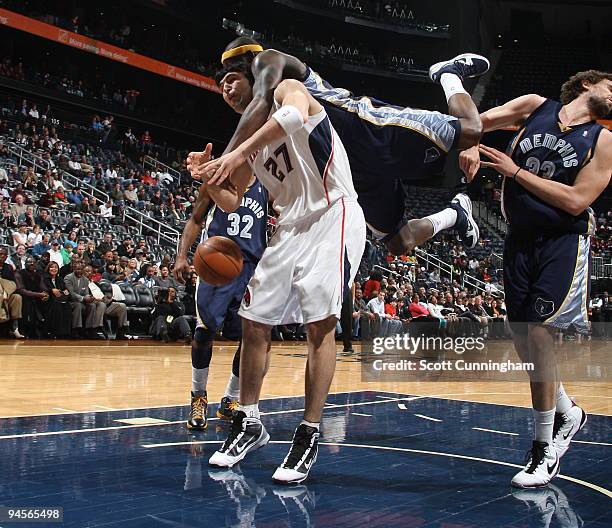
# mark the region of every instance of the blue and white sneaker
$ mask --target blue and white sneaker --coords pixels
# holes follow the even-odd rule
[[[469,248],[474,248],[478,242],[480,235],[479,228],[472,215],[472,204],[470,199],[466,194],[460,193],[454,197],[449,206],[457,212],[457,219],[454,228],[458,231],[459,238],[464,245]]]
[[[209,460],[209,465],[220,467],[231,467],[242,460],[249,452],[264,446],[268,443],[270,437],[260,420],[256,418],[249,417],[242,411],[235,411],[233,416],[231,428],[227,438],[222,447],[211,456]]]
[[[488,71],[490,66],[489,60],[483,56],[471,53],[466,53],[457,56],[450,60],[439,62],[431,66],[429,70],[429,75],[432,81],[440,83],[440,78],[443,73],[448,73],[455,74],[463,80],[482,75]]]

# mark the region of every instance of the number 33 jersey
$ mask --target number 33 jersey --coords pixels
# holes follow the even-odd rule
[[[212,236],[223,236],[234,240],[240,248],[245,260],[256,264],[260,259],[266,247],[266,240],[268,196],[267,189],[255,178],[254,183],[248,188],[243,197],[240,207],[232,213],[227,213],[215,204],[210,208],[205,221],[205,228],[202,234],[202,241]]]
[[[592,158],[602,126],[593,121],[567,127],[560,122],[559,113],[562,107],[561,103],[548,99],[530,115],[509,146],[508,153],[520,167],[538,176],[567,185],[572,186],[580,170],[588,164]],[[558,233],[587,234],[594,228],[592,212],[589,208],[579,215],[573,216],[541,200],[512,179],[505,177],[502,189],[502,210],[511,227],[516,230]]]
[[[349,162],[344,146],[330,122],[325,110],[309,117],[303,128],[263,148],[249,161],[257,177],[269,191],[274,200],[273,206],[279,216],[279,225],[290,225],[316,213],[322,213],[342,198],[353,199],[357,197],[352,180]],[[279,105],[275,102],[271,111],[271,115],[278,109]]]

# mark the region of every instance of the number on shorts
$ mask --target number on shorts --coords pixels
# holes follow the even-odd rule
[[[241,218],[239,214],[235,213],[228,214],[228,221],[230,222],[230,226],[227,229],[227,234],[231,236],[239,235],[241,238],[250,239],[253,237],[250,231],[253,225],[253,219],[251,215],[245,215]],[[240,228],[241,221],[245,224],[241,231]]]
[[[293,170],[293,169],[287,147],[285,142],[274,151],[274,157],[269,157],[264,164],[264,167],[277,179],[282,182],[287,174]],[[286,167],[286,173],[283,173],[279,168],[277,160],[281,154]]]
[[[539,158],[533,157],[529,157],[526,161],[526,166],[527,170],[533,174],[541,176],[546,179],[550,179],[553,175],[555,171],[555,166],[553,162],[549,161],[540,162]]]

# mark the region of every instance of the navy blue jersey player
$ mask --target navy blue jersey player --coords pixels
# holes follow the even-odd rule
[[[332,87],[296,57],[263,47],[252,39],[241,37],[229,43],[221,57],[222,68],[218,75],[224,101],[242,116],[225,152],[233,151],[263,125],[269,117],[273,91],[283,79],[299,80],[319,103],[323,105],[347,152],[355,188],[368,225],[375,236],[384,241],[390,251],[399,255],[424,242],[441,230],[454,227],[465,245],[473,248],[479,239],[478,227],[471,216],[471,202],[465,194],[458,194],[447,209],[425,218],[406,220],[404,187],[409,183],[422,180],[439,172],[447,153],[452,149],[465,149],[478,143],[482,128],[478,111],[462,84],[463,79],[483,74],[488,70],[489,62],[482,56],[469,53],[433,65],[430,70],[430,79],[441,84],[447,97],[449,114],[396,106],[367,97],[355,97],[347,90]],[[202,153],[191,153],[189,168],[194,177],[201,177]],[[220,173],[210,179],[211,184],[220,184],[228,175]]]
[[[192,383],[191,410],[187,424],[188,429],[201,430],[206,429],[207,394],[206,389],[210,362],[212,357],[213,339],[218,329],[223,325],[223,336],[233,339],[241,339],[241,322],[237,313],[248,283],[266,246],[268,192],[254,177],[243,198],[241,206],[234,212],[228,214],[210,200],[204,184],[201,189],[193,213],[185,228],[182,236],[175,268],[178,276],[187,266],[186,254],[203,227],[201,240],[215,236],[222,236],[233,239],[240,247],[244,259],[242,273],[228,285],[214,286],[199,279],[196,293],[196,306],[197,324],[192,347]],[[239,396],[239,375],[240,343],[233,360],[232,371],[217,414],[221,419],[231,419],[232,409]]]
[[[481,117],[486,131],[513,125],[520,126],[506,153],[481,145],[479,151],[491,161],[481,162],[476,147],[461,154],[459,163],[470,179],[481,165],[496,168],[504,177],[502,200],[503,211],[509,225],[504,252],[504,286],[508,317],[512,327],[515,347],[522,360],[536,365],[531,375],[531,388],[535,425],[535,438],[527,466],[512,479],[513,486],[523,488],[544,486],[558,473],[560,459],[568,449],[571,439],[584,426],[586,413],[568,398],[557,372],[552,330],[573,328],[580,332],[588,331],[589,239],[595,226],[591,205],[609,184],[612,171],[612,134],[595,121],[612,112],[612,74],[593,70],[575,74],[561,88],[561,103],[535,95],[526,95],[484,113]]]

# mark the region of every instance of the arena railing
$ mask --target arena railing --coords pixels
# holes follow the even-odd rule
[[[128,206],[124,208],[123,222],[132,221],[139,229],[139,234],[143,236],[151,236],[153,233],[157,239],[157,243],[160,244],[162,240],[171,244],[177,251],[180,237],[180,232],[154,218],[148,216],[132,207]],[[17,158],[21,167],[22,161],[42,171],[53,168],[48,161],[26,149],[12,142],[7,142],[7,150]],[[111,199],[108,194],[83,181],[76,176],[64,170],[55,167],[62,178],[71,188],[79,187],[85,195],[107,202]]]
[[[507,224],[503,218],[490,210],[484,202],[478,201],[472,201],[475,219],[483,220],[491,227],[495,229],[497,235],[500,231],[504,236],[507,232]]]

